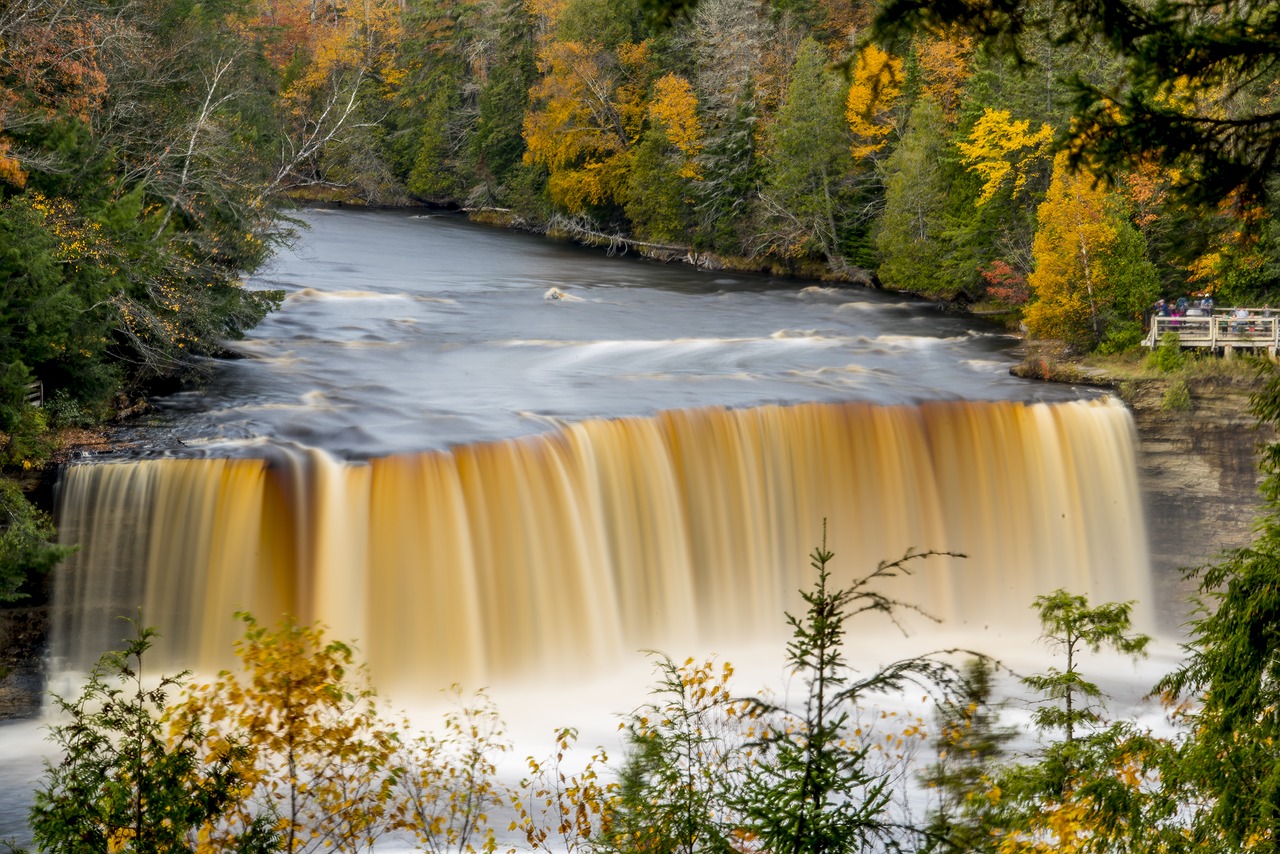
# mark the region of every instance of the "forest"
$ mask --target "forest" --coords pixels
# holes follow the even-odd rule
[[[40,470],[56,451],[55,432],[91,426],[136,409],[138,395],[198,378],[209,360],[277,305],[281,294],[245,288],[243,279],[291,234],[290,208],[310,200],[376,205],[431,204],[462,208],[476,218],[720,266],[850,280],[925,296],[944,305],[1001,316],[1033,338],[1062,341],[1071,352],[1123,353],[1138,346],[1145,314],[1156,298],[1212,293],[1219,305],[1271,303],[1279,272],[1272,195],[1277,154],[1275,4],[1022,2],[963,4],[902,0],[446,0],[4,0],[0,22],[0,466],[12,474]],[[0,500],[12,522],[0,537],[0,602],[29,595],[28,570],[52,565],[47,523],[7,484]]]

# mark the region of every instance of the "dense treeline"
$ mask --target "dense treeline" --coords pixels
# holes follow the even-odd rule
[[[277,305],[280,294],[246,289],[241,277],[264,259],[288,226],[280,217],[281,194],[310,185],[344,183],[350,174],[331,175],[325,156],[361,170],[364,183],[378,180],[377,169],[358,160],[374,128],[362,112],[370,91],[394,79],[391,48],[399,43],[399,9],[370,3],[359,9],[316,2],[309,6],[177,0],[8,0],[0,5],[0,357],[0,466],[11,471],[35,468],[52,453],[52,429],[93,425],[107,418],[123,394],[190,376]],[[30,570],[54,563],[62,552],[48,548],[49,522],[29,506],[17,489],[4,489],[0,500],[0,603],[39,590],[25,579]]]
[[[500,4],[489,0],[421,0],[406,7],[402,84],[392,92],[383,126],[388,168],[416,198],[477,208],[507,208],[531,224],[681,246],[750,266],[877,276],[885,286],[988,308],[1018,310],[1032,335],[1063,340],[1078,350],[1120,351],[1135,344],[1146,310],[1156,297],[1213,291],[1220,304],[1263,302],[1276,283],[1274,231],[1261,193],[1232,192],[1270,174],[1264,162],[1243,177],[1214,161],[1164,158],[1171,146],[1153,131],[1118,156],[1101,94],[1083,111],[1080,93],[1138,93],[1135,65],[1103,27],[1089,29],[1072,10],[1005,4],[1022,12],[1016,40],[982,39],[946,22],[876,43],[869,34],[894,30],[867,4],[845,0],[703,0],[665,26],[655,26],[640,0],[552,0]],[[1222,123],[1253,118],[1276,74],[1263,65],[1243,89],[1238,80],[1187,76],[1148,96],[1165,105],[1166,118],[1212,102]],[[901,18],[936,5],[903,2]],[[1033,26],[1035,15],[1063,15]]]
[[[889,287],[1015,313],[1033,335],[1064,340],[1079,351],[1132,346],[1152,299],[1208,289],[1225,303],[1265,301],[1279,274],[1267,202],[1265,145],[1241,177],[1182,126],[1219,122],[1224,150],[1261,119],[1275,71],[1267,61],[1239,67],[1245,83],[1203,70],[1232,48],[1191,33],[1217,52],[1175,80],[1160,84],[1133,56],[1158,28],[1137,29],[1123,45],[1115,23],[1064,4],[1043,9],[1008,0],[976,23],[945,5],[900,1],[884,12],[860,0],[702,0],[696,4],[635,0],[250,0],[8,0],[0,15],[0,228],[3,232],[4,325],[0,345],[0,420],[10,465],[40,458],[40,449],[20,440],[47,425],[94,418],[119,390],[188,372],[268,312],[275,296],[244,290],[239,277],[263,259],[282,230],[277,204],[286,192],[396,204],[417,199],[499,214],[539,227],[678,247],[743,266],[876,278]],[[1140,98],[1162,131],[1137,140],[1116,117]],[[52,405],[39,410],[24,405],[36,382]],[[1218,16],[1249,31],[1251,10]]]

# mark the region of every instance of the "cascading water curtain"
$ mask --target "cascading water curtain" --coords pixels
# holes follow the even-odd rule
[[[933,612],[951,627],[1030,626],[1032,598],[1062,586],[1098,601],[1137,600],[1140,624],[1150,601],[1146,536],[1136,477],[1133,427],[1128,412],[1117,403],[950,402],[886,407],[852,403],[674,411],[648,417],[587,421],[544,435],[348,464],[311,449],[271,462],[249,459],[168,459],[70,467],[65,474],[59,518],[63,541],[82,546],[57,576],[54,654],[68,667],[84,667],[126,632],[116,617],[138,617],[161,631],[171,667],[224,667],[239,631],[233,612],[246,609],[268,623],[284,612],[325,623],[334,637],[357,640],[381,686],[467,684],[548,667],[600,668],[639,648],[681,649],[683,644],[757,637],[782,629],[782,612],[811,581],[807,555],[820,540],[824,518],[839,581],[914,549],[960,552],[967,559],[932,559],[892,594]]]

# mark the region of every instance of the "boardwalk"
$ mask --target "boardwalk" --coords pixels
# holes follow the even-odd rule
[[[1237,350],[1263,351],[1274,357],[1280,344],[1280,316],[1272,309],[1223,309],[1214,311],[1212,316],[1152,317],[1145,344],[1150,348],[1158,347],[1165,332],[1177,332],[1181,347],[1207,349],[1227,355]]]

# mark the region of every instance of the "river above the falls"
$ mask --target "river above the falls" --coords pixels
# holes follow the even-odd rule
[[[307,228],[246,285],[284,290],[285,304],[233,348],[245,358],[218,362],[206,385],[161,400],[163,425],[187,447],[251,445],[266,439],[324,449],[341,458],[365,458],[524,435],[586,418],[627,416],[711,405],[734,407],[845,399],[890,404],[956,399],[1064,400],[1090,394],[1079,389],[1030,382],[1009,375],[1015,338],[981,319],[945,313],[933,304],[901,295],[752,274],[700,271],[470,223],[458,215],[402,211],[307,209],[298,215]]]

